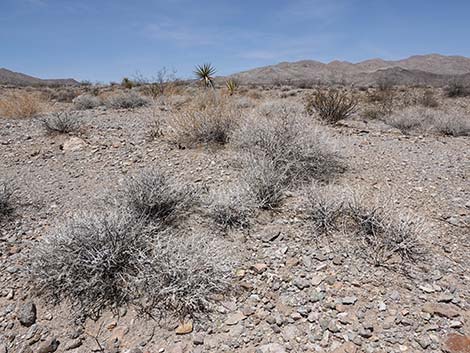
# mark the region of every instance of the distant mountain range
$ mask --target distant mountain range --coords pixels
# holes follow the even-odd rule
[[[404,84],[409,85],[418,84],[438,86],[442,86],[453,80],[459,80],[470,84],[470,58],[459,56],[445,56],[437,54],[419,55],[396,61],[388,61],[380,59],[372,59],[357,63],[352,63],[344,61],[334,61],[327,64],[311,60],[307,60],[290,63],[286,62],[275,65],[258,68],[234,74],[229,77],[238,80],[243,83],[259,84],[312,82],[314,83],[339,83],[359,85],[370,85],[375,84],[385,79],[390,80],[397,84]]]
[[[0,84],[4,85],[25,86],[72,86],[77,85],[80,83],[73,79],[42,79],[26,75],[21,73],[15,72],[9,70],[4,68],[0,68]]]

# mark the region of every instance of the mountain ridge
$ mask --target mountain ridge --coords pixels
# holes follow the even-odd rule
[[[6,85],[23,86],[72,86],[77,85],[80,83],[74,79],[69,78],[67,79],[43,79],[31,76],[4,68],[0,68],[0,84]]]

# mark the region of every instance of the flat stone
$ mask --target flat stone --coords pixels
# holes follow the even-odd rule
[[[253,269],[256,273],[260,274],[264,272],[267,268],[268,267],[267,264],[263,263],[258,263],[251,266],[252,271]]]
[[[285,347],[277,343],[271,343],[259,347],[256,349],[256,353],[286,353]]]
[[[64,142],[63,146],[62,147],[63,151],[67,152],[71,152],[78,151],[84,148],[86,145],[85,141],[80,138],[76,137],[71,137],[71,138]]]
[[[355,353],[357,352],[357,348],[355,344],[351,342],[346,342],[331,352],[334,353]]]
[[[225,322],[225,324],[230,326],[238,324],[238,323],[246,318],[246,316],[241,312],[237,312],[229,314],[227,319]]]
[[[453,305],[449,304],[435,303],[428,303],[423,306],[422,311],[428,313],[432,315],[436,315],[445,317],[450,318],[456,317],[460,315],[460,314],[457,307]]]
[[[80,338],[76,338],[76,339],[71,340],[64,344],[64,350],[66,351],[75,349],[81,346],[82,345],[82,341]]]
[[[357,297],[353,296],[350,296],[342,298],[342,304],[347,305],[352,305],[356,303],[357,299]]]

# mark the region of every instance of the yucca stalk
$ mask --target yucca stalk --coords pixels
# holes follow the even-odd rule
[[[214,88],[213,76],[216,72],[215,68],[209,63],[208,63],[201,65],[197,65],[195,70],[194,73],[199,81],[203,83],[205,87],[209,87]]]
[[[231,79],[227,81],[226,81],[225,85],[226,85],[227,90],[230,96],[232,96],[234,94],[238,87],[238,83],[235,80]]]

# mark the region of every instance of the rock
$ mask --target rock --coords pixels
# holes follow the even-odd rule
[[[0,353],[8,353],[7,348],[5,344],[1,344],[0,342]]]
[[[39,347],[36,352],[37,353],[51,353],[55,352],[60,344],[60,342],[55,338],[53,338],[46,341],[41,345]]]
[[[323,276],[315,275],[314,275],[311,280],[311,284],[314,286],[317,286],[321,284],[321,283],[324,279],[324,277]]]
[[[81,346],[82,345],[82,341],[80,338],[77,338],[73,339],[64,344],[64,350],[66,351],[75,349]]]
[[[438,297],[437,301],[441,303],[447,303],[451,302],[454,298],[454,296],[450,294],[442,294]]]
[[[37,315],[36,307],[34,303],[33,302],[29,302],[19,307],[17,314],[18,319],[23,326],[29,327],[33,325],[36,321]]]
[[[193,322],[190,320],[181,324],[176,328],[175,333],[178,335],[183,335],[191,333],[193,330]]]
[[[76,137],[71,137],[71,138],[64,142],[63,146],[62,147],[63,151],[68,152],[72,152],[77,151],[83,149],[86,145],[85,141],[80,138]]]
[[[350,342],[346,342],[339,347],[332,351],[332,353],[355,353],[357,352],[357,348],[354,343]]]
[[[449,353],[470,353],[470,336],[466,336],[458,334],[449,334],[446,338],[443,345],[443,351]]]
[[[357,299],[357,297],[353,296],[350,296],[342,298],[342,304],[347,305],[352,305],[356,303]]]
[[[384,302],[380,302],[378,305],[378,310],[381,311],[385,311],[387,310],[387,306]]]
[[[427,336],[422,336],[418,337],[415,339],[417,343],[421,346],[421,348],[425,349],[429,347],[432,343],[432,342],[429,336],[425,335]]]
[[[328,330],[333,333],[337,333],[340,332],[340,329],[336,323],[333,320],[329,322],[328,326]]]
[[[193,337],[193,344],[196,345],[203,345],[204,343],[204,337],[200,334],[198,334]]]
[[[434,293],[435,291],[432,285],[428,284],[424,284],[426,285],[419,286],[419,287],[423,292],[428,293]]]
[[[252,271],[253,269],[256,273],[260,274],[264,272],[267,268],[268,267],[267,264],[262,263],[258,263],[251,266]]]
[[[259,347],[256,349],[256,353],[286,353],[286,352],[285,348],[281,345],[277,343],[271,343]]]
[[[241,312],[237,312],[230,314],[225,322],[226,325],[231,326],[235,325],[239,322],[245,319],[247,317]]]
[[[450,318],[456,317],[460,315],[458,309],[458,308],[453,305],[449,304],[435,303],[428,303],[423,306],[422,311],[428,313],[432,315],[437,315],[445,317]]]
[[[137,348],[135,348],[125,351],[125,353],[143,353],[141,349]]]
[[[296,278],[294,281],[294,285],[301,290],[302,290],[309,287],[310,286],[310,282],[307,280],[303,278]]]
[[[457,329],[462,327],[463,325],[464,324],[460,321],[456,320],[452,320],[449,324],[449,327],[452,328]]]

